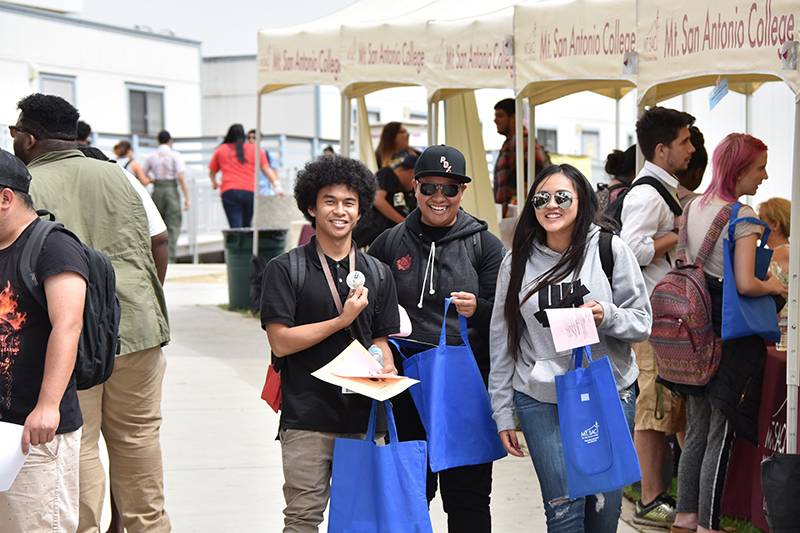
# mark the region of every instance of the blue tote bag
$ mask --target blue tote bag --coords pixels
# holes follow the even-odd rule
[[[617,490],[641,479],[641,471],[629,428],[624,415],[608,356],[592,361],[589,346],[573,350],[574,370],[555,377],[560,430],[563,448],[569,497],[575,498]],[[586,367],[582,367],[584,352],[589,363]]]
[[[741,206],[738,202],[733,205],[727,238],[723,240],[723,258],[724,262],[723,287],[722,324],[721,332],[723,341],[754,335],[758,335],[768,341],[778,341],[781,337],[778,322],[776,303],[771,296],[750,297],[739,294],[736,284],[734,267],[735,227],[738,222],[750,222],[764,227],[761,243],[756,249],[755,276],[763,281],[766,277],[773,251],[765,248],[770,232],[769,227],[763,222],[753,217],[737,217]]]
[[[434,472],[456,467],[488,463],[506,456],[506,452],[499,438],[496,425],[493,419],[489,396],[469,344],[466,319],[459,315],[460,332],[463,344],[449,347],[446,340],[446,316],[452,300],[446,297],[439,345],[406,358],[403,354],[403,348],[414,346],[418,348],[421,344],[402,339],[391,340],[404,358],[404,374],[421,382],[409,389],[427,435],[430,468]]]
[[[365,440],[342,438],[336,439],[334,448],[328,533],[433,533],[426,496],[426,443],[422,441],[399,441],[390,401],[382,402],[386,410],[390,443],[384,446],[377,446],[374,441],[378,401],[373,401]]]

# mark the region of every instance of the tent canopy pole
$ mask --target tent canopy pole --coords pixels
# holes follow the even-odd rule
[[[800,338],[798,327],[798,320],[800,296],[800,247],[795,242],[790,248],[790,274],[788,302],[789,315],[788,320],[787,365],[787,453],[798,453],[797,431],[798,409],[798,385],[800,385],[800,358],[798,353]],[[790,233],[795,232],[794,235],[800,235],[800,101],[796,95],[795,110],[795,124],[793,150],[792,194],[791,200],[792,212]]]
[[[516,167],[517,211],[516,216],[517,218],[521,215],[525,199],[524,170],[523,125],[523,96],[517,96],[515,103],[515,159]]]
[[[254,186],[253,209],[253,256],[258,258],[259,250],[258,221],[259,173],[259,168],[261,145],[262,113],[261,109],[262,103],[262,94],[259,90],[257,94],[256,110],[257,114],[256,123],[256,138],[254,162]]]

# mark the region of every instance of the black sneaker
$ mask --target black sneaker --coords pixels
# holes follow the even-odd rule
[[[676,512],[674,499],[666,493],[656,497],[656,499],[645,507],[639,499],[635,504],[635,511],[633,521],[635,524],[668,529],[674,521]]]

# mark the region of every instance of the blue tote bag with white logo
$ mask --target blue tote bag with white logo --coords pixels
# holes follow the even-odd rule
[[[365,440],[342,438],[336,439],[334,448],[328,533],[433,533],[426,496],[426,443],[422,441],[399,441],[390,401],[383,402],[386,412],[390,443],[379,447],[374,441],[378,401],[373,401],[367,432]]]
[[[563,448],[569,497],[575,498],[617,490],[641,479],[640,467],[631,436],[622,408],[608,356],[592,361],[589,346],[573,350],[574,370],[555,377],[560,430]],[[584,353],[589,363],[586,367],[582,366]]]
[[[492,462],[507,455],[498,435],[496,424],[493,420],[489,396],[469,344],[466,318],[459,315],[460,334],[463,344],[456,346],[446,345],[446,316],[452,300],[446,297],[439,345],[406,358],[403,363],[404,375],[419,380],[418,384],[409,389],[427,435],[428,451],[431,471],[436,472],[451,468]],[[391,339],[401,354],[404,347],[419,347],[419,343],[402,339]]]
[[[777,342],[781,337],[775,300],[770,296],[750,297],[739,294],[735,278],[734,260],[735,240],[735,225],[741,222],[750,222],[764,227],[764,233],[761,238],[761,245],[756,248],[755,269],[755,276],[762,280],[766,279],[769,265],[773,252],[765,247],[770,233],[769,227],[762,221],[753,217],[737,217],[742,204],[738,203],[733,204],[727,239],[723,239],[723,258],[724,262],[722,320],[721,335],[724,341],[754,335],[760,336],[766,340]]]

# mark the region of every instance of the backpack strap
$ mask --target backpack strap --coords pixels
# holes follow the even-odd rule
[[[471,264],[476,273],[478,269],[478,264],[482,256],[482,238],[480,232],[471,235],[468,242],[465,242],[466,251]]]
[[[40,220],[35,225],[22,249],[19,266],[19,274],[27,291],[31,294],[34,299],[43,309],[47,309],[47,304],[44,291],[36,276],[36,269],[39,257],[44,245],[46,239],[50,232],[64,226],[57,222]]]
[[[385,272],[382,263],[376,258],[370,255],[366,254],[362,254],[366,262],[369,275],[373,280],[378,280],[377,286],[379,287],[383,285],[385,278]]]
[[[290,249],[289,256],[289,267],[290,281],[295,292],[296,299],[299,300],[305,280],[306,272],[306,263],[305,246]]]
[[[405,231],[405,224],[397,224],[389,229],[385,243],[384,248],[387,252],[392,253],[397,250],[403,238]]]
[[[677,199],[670,193],[659,179],[651,176],[644,176],[634,181],[630,188],[640,185],[649,185],[657,190],[660,195],[675,216],[682,216],[683,211]]]
[[[721,234],[724,227],[730,220],[733,204],[728,204],[721,209],[714,219],[705,237],[695,260],[695,264],[702,267],[714,248]],[[683,224],[679,233],[679,253],[683,253],[683,259],[685,262],[685,253],[687,248],[688,238],[688,215],[689,209],[694,203],[694,201],[687,206],[685,219]]]
[[[599,236],[599,252],[601,264],[605,275],[609,283],[613,290],[613,282],[614,260],[612,245],[612,241],[614,234],[601,228]]]

